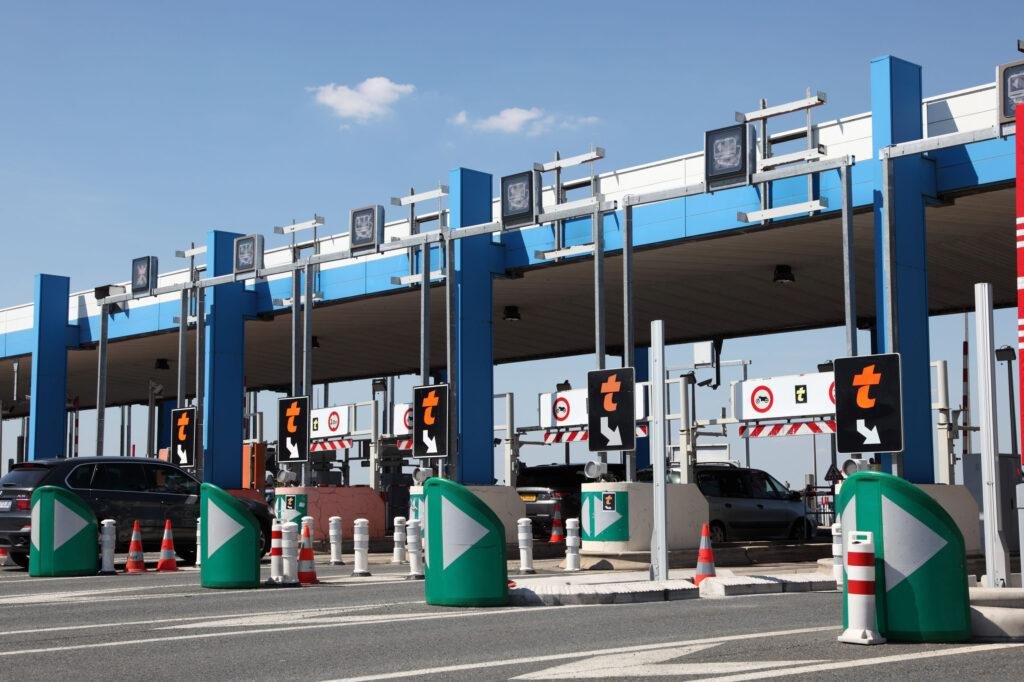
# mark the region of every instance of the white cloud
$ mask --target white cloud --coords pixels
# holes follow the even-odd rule
[[[529,136],[541,135],[555,128],[575,128],[598,123],[600,119],[595,116],[574,117],[551,114],[538,107],[527,108],[511,107],[492,115],[479,119],[471,120],[467,112],[463,110],[449,118],[450,123],[461,126],[469,126],[477,131],[510,134],[525,134]]]
[[[415,85],[395,83],[385,76],[375,76],[367,79],[352,87],[332,83],[311,88],[315,95],[315,102],[331,109],[335,115],[344,120],[364,123],[390,114],[392,104],[415,91]]]

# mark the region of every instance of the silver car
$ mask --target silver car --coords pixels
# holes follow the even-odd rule
[[[814,536],[817,528],[808,517],[806,504],[799,492],[791,491],[766,472],[727,465],[699,465],[695,472],[696,482],[709,504],[709,525],[712,542],[745,539],[773,539],[784,538],[802,542]]]

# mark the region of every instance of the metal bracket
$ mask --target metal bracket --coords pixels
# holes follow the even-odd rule
[[[737,212],[737,220],[741,222],[751,223],[812,211],[816,211],[828,208],[828,201],[824,198],[816,200],[783,206],[776,207],[752,212]]]
[[[545,251],[534,251],[534,257],[545,260],[590,254],[593,253],[594,246],[591,242],[590,244],[577,245],[560,249]]]
[[[758,171],[762,171],[791,163],[805,161],[815,161],[820,159],[826,155],[826,149],[824,145],[818,144],[815,148],[807,149],[791,153],[772,156],[766,158],[762,158],[758,163]]]
[[[826,93],[820,91],[815,95],[798,100],[753,111],[748,113],[736,112],[735,117],[737,122],[742,123],[747,123],[761,120],[776,116],[792,113],[825,104],[827,101],[827,97]]]
[[[419,273],[412,274],[399,277],[394,276],[389,279],[393,285],[415,285],[421,283],[422,275]],[[440,270],[434,270],[430,272],[430,277],[431,281],[443,281],[446,277],[445,273]]]
[[[595,147],[589,152],[575,156],[543,163],[534,163],[533,170],[541,172],[547,172],[592,162],[601,159],[605,158],[605,149],[600,147]]]

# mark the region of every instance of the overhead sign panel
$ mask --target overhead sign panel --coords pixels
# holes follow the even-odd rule
[[[747,125],[742,123],[705,132],[705,183],[709,189],[746,184],[750,169],[748,147]]]
[[[535,182],[535,173],[531,171],[526,171],[503,177],[500,182],[501,192],[501,221],[504,228],[535,224],[537,215],[537,200]]]
[[[304,462],[308,461],[309,445],[309,419],[308,400],[307,396],[279,398],[278,415],[278,437],[277,458],[280,463]]]
[[[448,453],[448,384],[438,384],[436,385],[415,387],[413,393],[414,398],[413,429],[413,456],[421,459],[447,457]]]
[[[384,230],[384,208],[380,205],[374,205],[352,210],[350,216],[350,250],[354,252],[373,251],[383,242]]]
[[[833,415],[835,411],[834,380],[832,371],[807,374],[789,375],[748,380],[740,383],[737,417],[740,421],[755,421],[804,417],[820,417]]]
[[[544,429],[571,428],[587,426],[589,423],[587,405],[587,389],[573,389],[566,391],[540,394],[539,403],[540,427]],[[642,382],[636,385],[634,416],[636,421],[641,421],[647,418],[647,399],[648,383]]]
[[[834,361],[835,379],[837,450],[841,454],[884,452],[898,453],[903,451],[903,426],[900,361],[899,354],[876,355],[839,358]]]
[[[997,69],[997,84],[999,108],[999,123],[1007,123],[1015,121],[1017,104],[1024,103],[1024,60],[1001,65]]]
[[[233,271],[236,274],[251,273],[263,267],[264,244],[262,235],[254,234],[234,238]]]
[[[410,435],[413,431],[413,405],[406,403],[395,403],[391,435],[396,436]]]
[[[158,259],[154,256],[143,256],[132,260],[131,291],[133,295],[150,295],[157,286],[158,272]]]
[[[172,461],[182,467],[194,467],[196,463],[195,451],[196,443],[195,434],[196,408],[191,407],[187,408],[175,409],[171,411],[172,443]]]
[[[597,370],[588,372],[588,447],[591,452],[635,449],[636,440],[635,427],[635,370],[631,367],[608,370]]]
[[[349,434],[349,411],[347,406],[336,406],[312,410],[310,414],[310,439],[315,440],[325,440],[343,436]]]

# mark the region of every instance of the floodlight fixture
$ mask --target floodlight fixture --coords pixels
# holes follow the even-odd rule
[[[562,392],[571,390],[572,388],[570,381],[567,379],[563,381],[556,384],[556,389],[558,392]]]
[[[234,238],[233,261],[233,274],[254,273],[263,267],[264,242],[262,234],[252,234]]]
[[[360,208],[353,209],[350,214],[350,251],[355,252],[362,252],[375,251],[383,242],[385,213],[382,205],[372,205]]]
[[[794,284],[796,280],[791,266],[784,264],[775,265],[773,276],[773,281],[775,284],[786,285]]]
[[[829,360],[817,364],[817,368],[819,372],[830,372],[834,371],[834,365],[833,361]]]
[[[169,370],[170,368],[169,360],[166,358],[156,358],[154,365],[154,370]]]
[[[995,349],[995,356],[998,361],[1005,362],[1016,360],[1016,354],[1014,350],[1011,346],[1005,345]]]
[[[538,173],[531,170],[502,177],[500,183],[501,199],[501,221],[503,229],[513,227],[536,224],[539,211]]]
[[[521,314],[518,306],[512,305],[504,307],[503,316],[503,320],[511,322],[517,322],[521,320]]]
[[[158,277],[158,259],[154,256],[144,256],[132,259],[131,293],[136,296],[141,295],[151,295],[156,288]]]

